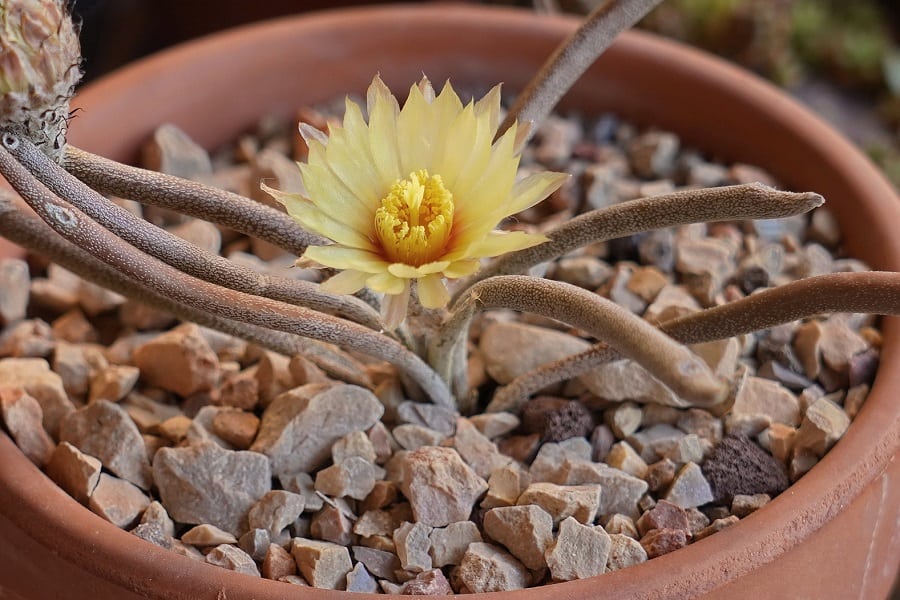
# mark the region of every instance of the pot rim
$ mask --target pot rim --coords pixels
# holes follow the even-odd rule
[[[884,471],[900,447],[900,404],[891,403],[890,390],[900,386],[900,369],[880,369],[868,400],[843,439],[806,475],[768,505],[732,527],[678,551],[634,567],[593,578],[553,585],[552,591],[567,597],[592,597],[599,587],[647,598],[694,598],[773,560],[817,531]],[[286,589],[195,561],[146,543],[104,521],[63,492],[23,456],[5,434],[0,439],[0,514],[64,560],[81,564],[96,576],[154,598],[159,578],[176,578],[179,588],[171,598],[198,598],[210,594],[210,581],[233,597],[279,598]],[[627,53],[658,62],[661,72],[676,72],[687,80],[723,87],[729,94],[780,123],[787,135],[802,136],[818,155],[829,177],[846,179],[855,194],[868,198],[867,212],[882,215],[875,223],[900,222],[900,199],[878,170],[854,147],[828,125],[773,86],[721,60],[673,42],[640,32],[624,34],[601,61],[612,61]],[[148,74],[168,72],[183,61],[204,60],[212,54],[307,31],[338,31],[338,38],[356,27],[373,28],[395,26],[398,21],[420,27],[488,26],[521,29],[523,35],[552,35],[561,38],[573,30],[577,21],[562,16],[538,17],[529,12],[495,7],[407,5],[343,9],[276,19],[197,39],[140,60],[85,87],[79,95],[110,93],[118,87],[147,80]],[[900,337],[898,319],[885,319],[882,365],[898,360]],[[526,600],[547,595],[545,587],[489,594],[493,600]],[[900,270],[900,243],[887,250],[879,267]],[[309,597],[301,590],[291,590],[299,597],[343,598],[345,593],[314,589]]]

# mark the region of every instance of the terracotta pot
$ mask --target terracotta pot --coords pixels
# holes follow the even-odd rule
[[[144,60],[84,89],[74,104],[84,109],[72,123],[72,142],[92,151],[125,161],[158,123],[173,121],[209,148],[228,141],[262,115],[275,110],[289,115],[300,103],[324,101],[349,92],[362,92],[376,71],[398,92],[425,72],[437,83],[451,76],[457,88],[503,82],[511,91],[521,86],[553,48],[575,25],[574,21],[497,9],[431,6],[416,8],[375,8],[286,19],[210,37]],[[884,598],[887,594],[900,560],[900,461],[894,460],[900,443],[900,347],[900,323],[890,318],[884,324],[883,362],[869,399],[843,440],[807,475],[769,505],[728,530],[640,566],[586,580],[492,596],[492,600],[522,600],[555,596],[570,598],[737,599]],[[842,225],[851,251],[878,269],[900,270],[900,200],[872,165],[838,134],[767,83],[701,53],[644,34],[630,33],[617,42],[568,97],[565,104],[590,112],[614,109],[626,118],[679,132],[685,141],[721,158],[763,165],[791,189],[823,192]],[[316,591],[246,577],[168,553],[110,525],[68,497],[26,460],[6,436],[0,436],[0,595],[5,598],[176,599],[220,599],[347,598],[343,593]]]

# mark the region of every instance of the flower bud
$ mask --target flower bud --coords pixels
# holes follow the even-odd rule
[[[65,5],[65,0],[13,0],[0,3],[0,128],[27,137],[53,159],[59,161],[63,154],[70,102],[75,86],[81,76],[78,32]]]

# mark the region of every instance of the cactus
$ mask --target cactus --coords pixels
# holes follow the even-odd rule
[[[17,0],[0,3],[0,128],[11,131],[28,138],[58,163],[63,155],[69,112],[69,101],[81,76],[80,61],[80,48],[77,28],[63,0]]]

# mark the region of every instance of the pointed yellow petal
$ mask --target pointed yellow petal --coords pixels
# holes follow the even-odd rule
[[[385,272],[389,264],[376,254],[355,248],[350,248],[334,245],[336,246],[310,246],[305,251],[303,257],[314,261],[322,265],[338,269],[352,269],[371,274]]]
[[[449,279],[456,279],[468,276],[478,271],[481,265],[480,260],[476,259],[454,260],[448,267],[443,270],[443,275]]]
[[[492,231],[481,241],[471,245],[468,255],[472,257],[492,257],[538,245],[549,240],[545,236],[538,234],[532,234],[521,232]]]
[[[320,285],[321,290],[327,292],[338,295],[355,293],[365,286],[366,281],[372,274],[354,270],[345,270],[328,279]]]
[[[408,279],[398,278],[387,272],[382,272],[371,276],[367,280],[366,285],[374,291],[389,295],[393,295],[400,294],[406,288],[408,289]]]
[[[373,161],[382,181],[388,181],[392,182],[403,176],[400,169],[400,157],[398,151],[398,132],[397,127],[399,108],[396,99],[380,79],[376,76],[369,88],[368,94],[369,134],[369,147]]]
[[[364,198],[360,198],[322,161],[299,164],[304,184],[307,190],[308,200],[319,209],[333,215],[340,215],[341,220],[348,226],[367,236],[371,234],[374,226],[374,213],[376,209],[373,202],[367,202]],[[337,145],[333,143],[328,146],[333,147]]]
[[[401,263],[393,263],[388,268],[388,272],[397,277],[406,278],[417,278],[443,271],[449,265],[449,261],[436,261],[416,267]]]
[[[380,77],[380,74],[376,74],[367,90],[366,98],[367,102],[367,114],[371,116],[373,114],[375,105],[380,102],[392,104],[395,109],[394,113],[399,112],[399,106],[395,98],[389,89]]]
[[[431,309],[442,308],[449,302],[450,296],[442,277],[436,274],[424,277],[417,280],[417,290],[419,300],[423,307]]]
[[[475,103],[475,113],[477,117],[485,119],[493,136],[499,125],[501,106],[501,85],[496,85],[483,97]]]
[[[374,246],[369,238],[363,235],[351,226],[333,219],[320,210],[308,199],[298,194],[287,193],[276,190],[262,183],[260,188],[271,195],[285,207],[289,215],[305,228],[346,246],[368,250],[374,250]]]
[[[416,84],[410,87],[409,94],[397,120],[397,142],[399,146],[400,168],[403,176],[427,166],[431,164],[432,146],[432,139],[430,133],[431,107]]]
[[[514,184],[511,194],[511,199],[504,210],[506,216],[512,215],[527,209],[542,201],[562,186],[565,181],[570,178],[570,174],[553,172],[539,172],[528,176]]]

